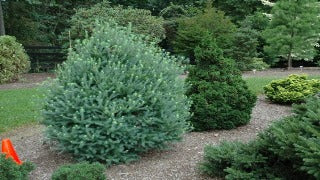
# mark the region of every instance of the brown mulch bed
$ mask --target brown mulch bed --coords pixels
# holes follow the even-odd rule
[[[248,125],[232,130],[215,131],[202,133],[194,132],[186,134],[182,142],[170,146],[170,149],[163,151],[155,151],[144,154],[140,160],[129,164],[116,165],[107,169],[106,173],[109,179],[119,180],[126,179],[139,180],[143,179],[148,180],[173,180],[180,179],[184,180],[207,179],[211,178],[200,175],[197,169],[197,164],[203,157],[203,150],[206,145],[216,145],[225,140],[231,141],[238,140],[245,142],[255,138],[257,133],[269,126],[271,122],[285,116],[289,115],[291,107],[287,106],[282,106],[274,104],[270,104],[264,97],[260,96],[253,111],[251,122]],[[22,160],[28,160],[34,163],[37,167],[29,177],[33,180],[45,180],[49,179],[53,171],[63,164],[73,161],[68,155],[60,154],[47,144],[45,142],[43,131],[44,127],[40,125],[35,126],[20,129],[4,134],[0,135],[0,139],[7,137],[11,138],[16,149]]]
[[[26,74],[23,74],[19,80],[15,82],[4,84],[0,84],[0,90],[11,89],[27,88],[31,88],[35,87],[41,83],[49,78],[53,78],[55,77],[53,73],[30,73]]]

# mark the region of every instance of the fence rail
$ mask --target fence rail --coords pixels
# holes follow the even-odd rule
[[[66,60],[67,50],[64,48],[57,46],[25,46],[25,49],[30,58],[31,64],[31,72],[49,72],[54,70],[57,66],[59,64]]]

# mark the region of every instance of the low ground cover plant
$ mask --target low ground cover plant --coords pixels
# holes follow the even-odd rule
[[[34,169],[34,165],[33,164],[29,162],[25,162],[21,165],[16,164],[16,162],[14,162],[12,158],[6,158],[6,155],[2,154],[0,154],[0,179],[3,180],[27,180],[29,179],[28,176],[30,172]]]
[[[295,114],[276,122],[264,132],[260,133],[257,139],[252,141],[247,144],[238,142],[227,142],[223,143],[219,146],[210,146],[206,147],[204,160],[200,167],[202,172],[211,176],[216,176],[223,177],[227,179],[320,179],[320,167],[319,163],[320,155],[320,101],[319,97],[312,97],[303,104],[294,106],[293,111]]]
[[[236,66],[235,62],[231,59],[224,58],[222,50],[217,45],[211,34],[208,31],[200,45],[196,48],[195,53],[196,65],[191,67],[190,68],[188,77],[186,81],[191,84],[187,94],[193,101],[191,108],[193,115],[190,121],[196,131],[202,131],[216,129],[230,129],[247,124],[250,120],[251,113],[256,101],[256,97],[248,88],[245,81],[242,79],[240,70]]]
[[[129,29],[107,24],[98,25],[92,37],[77,45],[74,51],[70,52],[68,59],[58,71],[56,80],[49,84],[43,111],[44,123],[47,127],[47,134],[50,139],[58,142],[58,149],[70,153],[79,160],[96,161],[103,162],[108,165],[136,160],[140,154],[152,149],[161,149],[171,142],[178,141],[189,128],[188,122],[190,102],[185,94],[186,90],[184,80],[179,77],[185,69],[177,63],[176,58],[143,41],[141,37],[132,33]]]
[[[16,41],[15,37],[9,36],[0,36],[0,84],[16,80],[18,79],[19,75],[28,71],[30,67],[30,63],[29,58],[25,52],[25,51],[22,45]]]
[[[72,164],[64,165],[60,167],[54,172],[52,176],[52,180],[106,180],[106,177],[104,173],[105,172],[105,168],[102,164],[98,163],[95,163],[91,164],[87,162],[82,162],[84,163]]]
[[[306,75],[298,75],[292,74],[294,75],[291,75],[287,78],[278,80],[274,80],[270,83],[264,87],[264,91],[267,98],[273,102],[283,104],[301,103],[306,97],[311,96],[315,94],[320,91],[320,80],[318,79],[312,79],[308,80]]]

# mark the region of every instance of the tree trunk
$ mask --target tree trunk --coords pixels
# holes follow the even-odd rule
[[[292,68],[292,58],[291,51],[288,56],[288,70],[291,70]]]
[[[1,0],[0,1],[0,36],[5,35],[5,28],[4,24],[3,11],[2,7]]]

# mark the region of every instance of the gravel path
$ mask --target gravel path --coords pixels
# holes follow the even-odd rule
[[[281,69],[277,68],[270,69],[263,71],[256,71],[255,73],[252,71],[248,71],[243,73],[243,77],[245,78],[248,77],[263,77],[270,76],[281,77],[285,77],[291,74],[301,74],[316,75],[320,75],[320,68],[319,68],[313,67],[315,68],[304,68],[301,72],[300,68],[294,68],[290,70]]]
[[[54,76],[54,74],[52,73],[29,73],[27,74],[23,74],[19,81],[5,84],[1,84],[0,86],[0,90],[9,89],[30,88],[37,86],[40,82],[41,83],[49,78],[53,78]]]
[[[224,140],[234,140],[247,141],[255,138],[257,133],[269,126],[272,121],[290,114],[290,107],[271,104],[266,101],[264,97],[259,97],[256,106],[253,111],[251,122],[247,125],[230,131],[217,131],[202,133],[198,133],[194,132],[186,134],[182,142],[170,146],[170,149],[163,151],[154,151],[146,154],[138,161],[130,164],[113,166],[106,171],[109,179],[120,180],[168,180],[172,179],[176,180],[180,180],[210,179],[210,178],[202,176],[196,171],[197,163],[203,158],[203,150],[206,145],[211,144],[215,145]],[[59,166],[72,161],[70,157],[66,155],[60,154],[51,149],[49,145],[44,142],[43,131],[44,127],[40,125],[35,126],[13,131],[9,133],[0,135],[0,139],[7,137],[11,138],[16,149],[22,160],[28,160],[35,163],[37,167],[32,173],[30,177],[33,180],[45,180],[49,179],[53,171]]]

